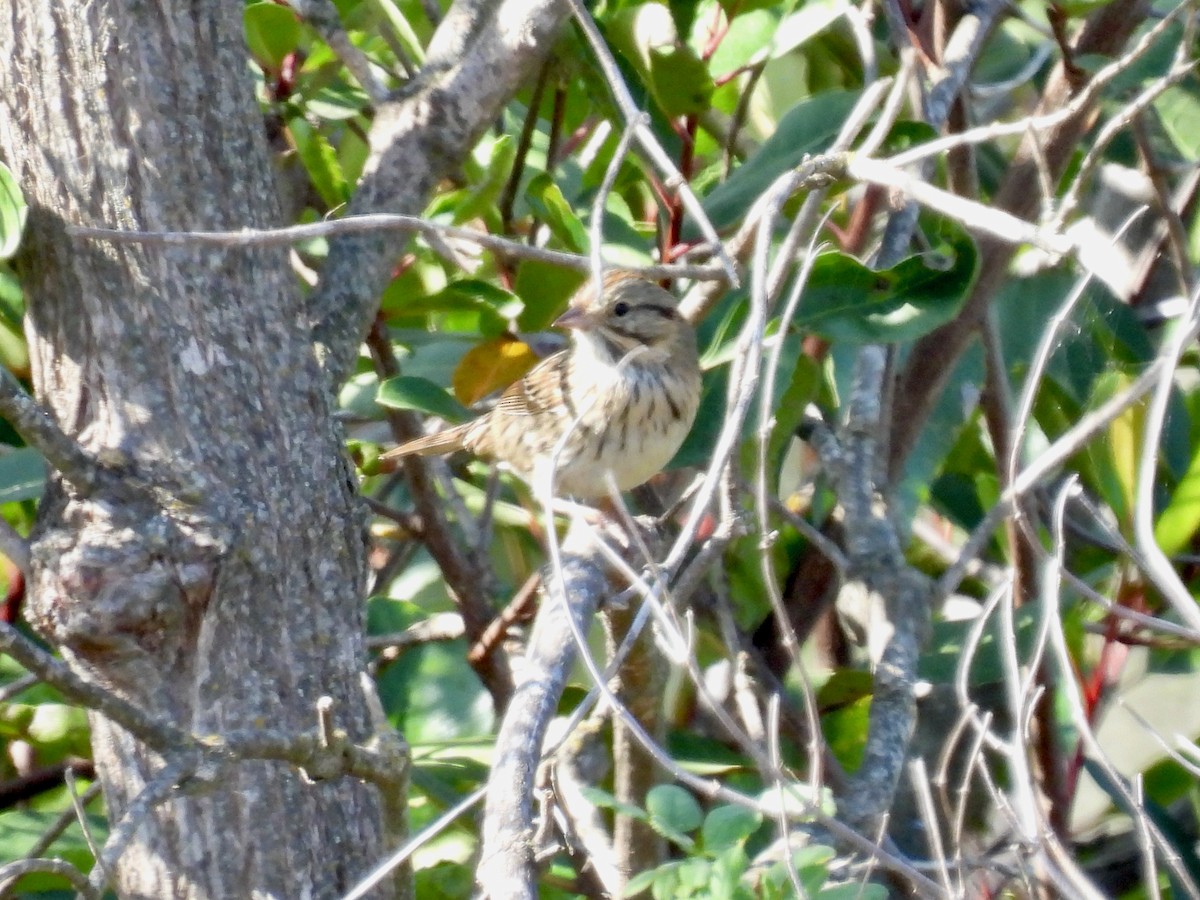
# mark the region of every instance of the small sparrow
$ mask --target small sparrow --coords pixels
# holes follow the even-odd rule
[[[690,430],[699,404],[701,385],[695,334],[691,326],[679,313],[674,295],[630,272],[611,271],[604,276],[602,294],[598,297],[592,280],[579,291],[554,326],[573,330],[573,345],[544,360],[505,391],[494,408],[473,421],[405,443],[379,457],[386,464],[412,454],[435,455],[465,449],[481,457],[503,461],[538,490],[553,468],[555,494],[591,499],[608,494],[606,473],[611,472],[618,490],[628,490],[648,480],[670,461]]]

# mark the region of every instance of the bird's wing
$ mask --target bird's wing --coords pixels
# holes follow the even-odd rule
[[[409,441],[381,455],[378,460],[385,462],[397,460],[410,455],[420,455],[425,456],[446,454],[463,448],[468,432],[476,425],[473,421]]]
[[[560,417],[565,413],[573,418],[574,414],[567,386],[570,366],[570,350],[563,350],[546,359],[533,368],[526,376],[513,384],[503,393],[491,415],[519,419],[530,417]]]

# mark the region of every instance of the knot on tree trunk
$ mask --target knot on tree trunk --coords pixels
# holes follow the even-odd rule
[[[190,656],[196,628],[210,598],[224,545],[192,510],[186,515],[166,509],[153,495],[109,497],[104,490],[90,497],[69,497],[57,483],[48,488],[31,546],[31,576],[27,619],[45,639],[71,652],[78,661],[104,671],[107,678],[145,687],[146,666],[182,665]]]

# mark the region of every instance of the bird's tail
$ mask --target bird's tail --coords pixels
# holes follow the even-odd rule
[[[398,467],[400,460],[411,455],[429,456],[446,454],[463,448],[472,422],[461,425],[412,440],[382,454],[378,458],[381,472],[391,471]]]

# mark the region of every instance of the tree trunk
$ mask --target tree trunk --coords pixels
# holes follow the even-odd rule
[[[280,224],[263,127],[246,63],[240,0],[95,0],[89,4],[10,0],[0,14],[0,148],[32,207],[19,265],[27,299],[27,325],[36,393],[66,431],[120,477],[90,491],[57,474],[48,487],[35,535],[29,618],[83,674],[200,736],[249,729],[312,731],[318,697],[333,697],[335,724],[361,740],[369,729],[360,688],[365,552],[363,521],[331,411],[330,391],[314,353],[301,294],[284,249],[218,250],[91,242],[65,232],[73,223],[145,230],[232,229]],[[120,860],[113,879],[121,897],[332,897],[341,893],[383,856],[380,801],[374,789],[348,778],[312,784],[284,764],[240,764],[212,788],[153,807]],[[114,826],[167,762],[97,715],[93,717],[95,759]]]

